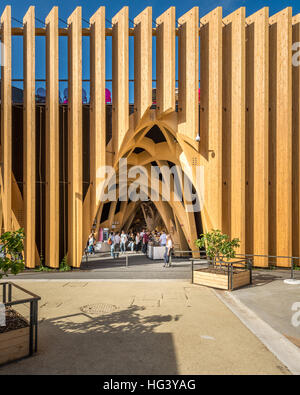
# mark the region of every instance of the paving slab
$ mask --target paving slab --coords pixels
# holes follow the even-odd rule
[[[84,281],[24,281],[18,280],[19,284],[41,296],[39,315],[39,351],[35,356],[0,368],[0,374],[184,374],[291,374],[288,370],[215,294],[212,289],[191,284],[186,281]]]

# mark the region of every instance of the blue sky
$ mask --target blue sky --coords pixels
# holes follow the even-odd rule
[[[223,15],[225,16],[241,6],[245,6],[247,15],[250,15],[266,5],[270,8],[270,15],[274,14],[287,6],[293,7],[293,14],[300,13],[300,0],[275,0],[271,1],[267,0],[212,0],[208,1],[190,0],[132,0],[128,1],[114,0],[107,1],[91,0],[35,0],[3,0],[0,6],[0,12],[1,14],[6,4],[12,5],[12,16],[21,21],[29,6],[33,4],[36,8],[36,17],[43,21],[53,6],[59,6],[59,17],[66,21],[68,17],[77,6],[82,6],[82,17],[87,21],[100,6],[106,6],[106,16],[109,20],[125,5],[129,5],[129,14],[132,21],[146,6],[152,6],[153,14],[153,20],[171,6],[176,6],[176,19],[193,7],[198,5],[200,17],[204,15],[213,9],[217,6],[223,6]],[[13,57],[14,61],[12,71],[13,78],[17,79],[22,77],[23,72],[22,47],[22,37],[14,37],[12,45]],[[36,42],[36,78],[41,79],[45,78],[45,40],[41,37],[37,37]],[[67,38],[60,38],[60,78],[67,78]],[[89,79],[89,45],[88,38],[83,38],[83,79]],[[106,66],[107,70],[106,75],[107,79],[111,78],[111,51],[108,39],[107,41]],[[133,55],[133,40],[130,39],[130,73],[129,78],[133,78],[133,66],[131,53]],[[61,83],[60,87],[61,93],[67,87],[67,83]],[[83,87],[89,92],[89,83],[83,83]],[[130,87],[131,102],[133,93],[133,85],[131,82]],[[43,82],[37,82],[36,86],[41,87],[45,86]],[[21,25],[13,19],[12,24],[17,27]],[[153,76],[155,79],[155,62],[153,62]],[[22,83],[15,82],[14,85],[22,88]],[[36,21],[36,26],[40,27],[44,26],[38,21]],[[88,27],[87,23],[83,21],[83,27]],[[65,27],[64,23],[60,22],[60,27]],[[107,87],[111,89],[109,82]],[[109,22],[106,27],[110,27]],[[155,41],[153,50],[155,51]]]

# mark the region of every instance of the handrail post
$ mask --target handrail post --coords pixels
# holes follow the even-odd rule
[[[194,284],[194,260],[192,260],[192,284]]]
[[[11,302],[12,300],[12,285],[10,282],[8,285],[8,302]]]
[[[6,301],[6,283],[4,283],[3,286],[3,302],[5,305]]]
[[[126,262],[126,268],[128,268],[128,255],[125,256]]]
[[[294,267],[294,265],[293,256],[291,259],[291,279],[294,279],[294,269],[293,271]]]

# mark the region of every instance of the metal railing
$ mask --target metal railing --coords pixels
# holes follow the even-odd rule
[[[295,261],[298,260],[298,265],[299,267],[300,257],[290,256],[284,256],[270,255],[250,254],[236,254],[236,256],[241,257],[252,258],[252,259],[256,257],[267,258],[268,260],[268,267],[270,266],[269,263],[269,258],[282,259],[286,259],[290,260],[291,278],[292,279],[294,279]],[[284,267],[279,266],[275,266],[276,268],[280,267],[280,268],[284,269]]]
[[[300,257],[292,256],[281,256],[273,255],[251,254],[238,254],[237,252],[236,257],[242,258],[244,257],[245,259],[250,258],[252,259],[252,268],[254,267],[253,263],[253,259],[256,257],[267,258],[268,260],[268,267],[270,267],[269,263],[269,258],[282,259],[286,259],[290,260],[290,273],[291,279],[294,279],[295,263],[297,260],[298,262],[298,266],[300,266]],[[188,254],[196,253],[200,254],[201,258],[209,260],[209,259],[206,254],[206,251],[202,250],[174,250],[174,254],[190,253]],[[280,268],[284,269],[284,267],[278,266],[274,266],[277,268],[281,267]]]
[[[5,307],[9,307],[28,303],[30,304],[29,321],[29,357],[35,352],[37,352],[38,336],[38,302],[41,298],[38,296],[14,283],[8,282],[1,282],[0,284],[2,287],[2,301]],[[18,299],[14,300],[13,289],[15,288],[29,296],[22,299]]]

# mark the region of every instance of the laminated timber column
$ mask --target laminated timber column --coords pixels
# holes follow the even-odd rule
[[[23,55],[24,65],[23,69],[24,79],[24,103],[23,132],[24,136],[23,153],[23,177],[24,185],[23,189],[25,226],[25,258],[26,266],[30,268],[35,267],[35,223],[36,216],[35,212],[36,206],[36,171],[35,167],[36,163],[36,139],[35,106],[35,8],[31,5],[23,19],[23,41]]]
[[[200,40],[201,54],[200,58],[201,66],[201,101],[200,134],[201,138],[200,145],[200,162],[204,169],[205,190],[204,197],[204,206],[201,214],[204,230],[214,229],[218,229],[222,230],[222,8],[218,7],[201,19]]]
[[[135,120],[135,125],[137,125],[140,120],[152,104],[152,7],[148,7],[134,19],[135,26],[134,31],[134,80],[135,78],[134,86]]]
[[[178,132],[190,139],[193,145],[199,130],[199,101],[198,97],[199,79],[199,7],[195,7],[179,19],[178,60],[178,85],[179,89],[178,112]]]
[[[227,231],[231,238],[239,238],[240,242],[239,253],[245,253],[245,187],[246,183],[245,176],[245,8],[242,7],[223,19],[225,26],[223,26],[223,170],[226,183],[224,190],[227,195],[223,209],[223,213],[228,213]]]
[[[115,15],[112,20],[113,27],[112,28],[112,108],[113,112],[112,117],[112,138],[115,155],[117,155],[123,141],[125,135],[129,128],[129,60],[128,56],[129,48],[128,36],[129,32],[128,19],[128,7],[126,6],[121,9],[118,14]]]
[[[58,7],[53,7],[46,19],[46,226],[46,238],[45,236],[46,250],[45,261],[48,267],[59,268],[59,74],[58,50],[59,46],[58,33]]]
[[[246,19],[246,93],[246,200],[246,253],[260,255],[268,255],[268,199],[269,187],[268,158],[269,93],[269,9],[265,7]],[[259,257],[255,257],[253,261],[254,265],[259,267],[268,266],[268,259]]]
[[[270,43],[269,47],[270,53],[270,77],[269,90],[270,98],[269,161],[270,186],[269,193],[269,235],[270,245],[269,250],[271,255],[286,256],[291,256],[292,252],[292,61],[292,9],[289,7],[270,18]],[[278,258],[276,262],[278,266],[287,266],[287,260]]]
[[[157,28],[156,29],[156,77],[157,81],[156,88],[157,116],[160,117],[173,111],[175,111],[175,7],[171,7],[156,19]]]
[[[80,266],[82,254],[82,214],[83,194],[82,181],[82,44],[81,7],[77,7],[68,19],[68,73],[69,77],[68,84],[69,101],[68,106],[68,261],[71,266],[78,267]]]
[[[293,193],[292,199],[293,215],[292,214],[293,222],[293,243],[292,250],[293,256],[300,256],[300,155],[299,151],[300,147],[300,65],[298,64],[300,60],[297,54],[299,47],[295,49],[292,71],[292,93],[293,97],[292,110],[292,154],[293,158],[292,169]],[[292,43],[300,43],[300,13],[291,19],[293,24],[292,31]],[[300,265],[299,261],[294,263]],[[298,62],[295,65],[294,62]]]
[[[90,202],[90,210],[89,229],[85,229],[85,233],[90,230],[94,219],[96,215],[100,197],[98,191],[99,185],[102,180],[97,178],[97,170],[102,166],[106,166],[106,120],[105,87],[105,7],[100,7],[90,19],[90,28],[91,32],[90,37],[90,94],[91,98],[90,103],[90,181],[91,185]]]
[[[11,213],[12,207],[12,195],[11,191],[12,187],[12,107],[11,103],[12,97],[11,74],[11,6],[6,6],[1,18],[2,32],[1,61],[2,59],[1,74],[1,156],[3,189],[2,194],[2,209],[4,224],[4,229],[0,229],[6,231],[12,230],[12,217]]]

